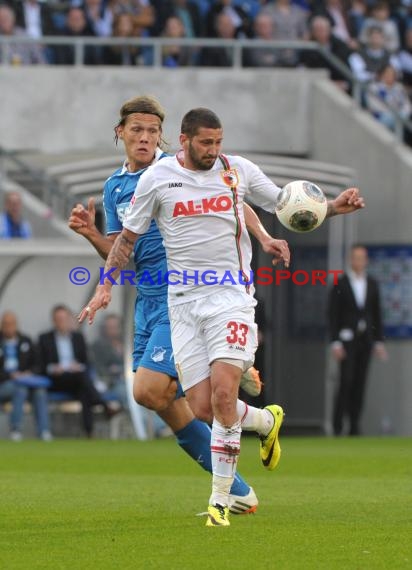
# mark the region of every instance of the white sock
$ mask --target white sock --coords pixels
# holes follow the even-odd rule
[[[230,491],[235,475],[240,448],[241,427],[240,420],[230,427],[225,427],[219,422],[215,418],[212,425],[211,442],[211,455],[213,476],[212,481],[212,493],[209,502],[211,504],[219,504],[223,506],[228,506],[228,499]]]
[[[266,436],[272,428],[274,423],[273,415],[267,409],[260,409],[249,405],[238,399],[237,402],[237,411],[242,429],[246,431],[256,431],[259,435]]]

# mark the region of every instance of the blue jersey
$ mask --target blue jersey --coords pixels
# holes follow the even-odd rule
[[[137,239],[134,251],[134,260],[136,267],[136,285],[139,293],[152,296],[167,295],[167,284],[164,279],[159,277],[164,275],[167,270],[167,263],[165,249],[163,245],[163,239],[154,220],[152,220],[148,231]],[[125,165],[114,172],[105,182],[103,194],[103,203],[106,220],[106,234],[120,233],[123,228],[122,224],[126,210],[135,191],[138,182],[145,169],[132,173],[128,172]],[[167,155],[158,149],[155,161]]]

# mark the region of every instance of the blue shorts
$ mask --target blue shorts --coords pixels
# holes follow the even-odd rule
[[[177,379],[177,373],[175,367],[171,342],[171,336],[167,302],[167,297],[155,297],[138,295],[135,306],[135,325],[133,359],[133,372],[140,366],[158,372],[160,372]],[[184,394],[179,384],[177,398]]]

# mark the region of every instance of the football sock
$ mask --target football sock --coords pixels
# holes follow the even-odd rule
[[[211,429],[207,424],[197,419],[194,419],[183,428],[175,433],[179,446],[193,459],[199,464],[199,466],[210,473],[212,473],[212,465],[210,445],[211,443]],[[237,472],[230,490],[231,495],[246,496],[250,491],[250,487]]]
[[[246,431],[256,431],[259,435],[266,436],[272,428],[274,423],[273,415],[267,409],[260,409],[249,405],[238,399],[237,402],[237,410],[242,429]]]
[[[232,482],[233,484],[240,448],[241,426],[240,421],[238,421],[230,427],[225,427],[219,422],[215,418],[212,425],[211,444],[211,453],[213,473],[212,484],[212,492],[209,503],[214,505],[219,504],[223,506],[228,506],[228,499]]]

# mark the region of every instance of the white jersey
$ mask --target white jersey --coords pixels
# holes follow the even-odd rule
[[[219,157],[211,169],[204,171],[191,171],[182,166],[175,156],[164,158],[147,169],[140,179],[122,225],[136,234],[145,234],[154,216],[164,240],[168,263],[169,305],[176,305],[221,291],[221,286],[228,286],[245,294],[253,294],[253,284],[245,285],[252,277],[250,265],[252,253],[250,239],[245,225],[243,202],[245,198],[269,212],[274,213],[276,200],[280,190],[255,164],[240,156]]]

